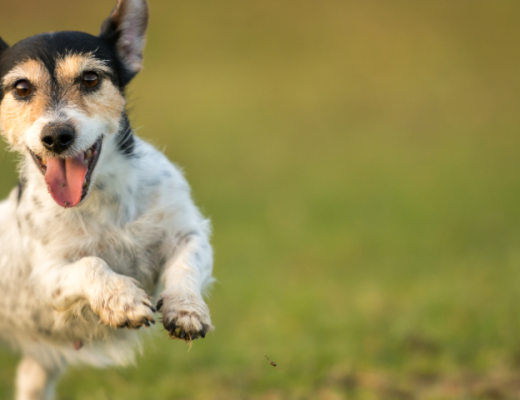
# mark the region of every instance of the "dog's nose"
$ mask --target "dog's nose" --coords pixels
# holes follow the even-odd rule
[[[59,154],[65,151],[71,146],[75,139],[75,132],[74,127],[68,124],[60,123],[52,123],[45,126],[42,131],[41,138],[42,143],[45,148],[57,154]]]

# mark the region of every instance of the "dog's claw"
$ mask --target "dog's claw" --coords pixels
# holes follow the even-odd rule
[[[156,306],[156,310],[160,311],[163,305],[163,301],[164,301],[163,299],[159,299],[159,301],[158,301]]]
[[[188,330],[184,329],[176,324],[176,319],[167,325],[168,326],[167,330],[170,338],[175,338],[187,341],[191,341],[195,340],[199,338],[205,338],[209,328],[206,324],[200,331],[192,332]]]

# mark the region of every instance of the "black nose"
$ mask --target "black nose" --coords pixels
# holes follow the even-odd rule
[[[41,136],[41,141],[45,148],[57,154],[59,154],[65,151],[71,146],[75,139],[75,132],[74,127],[68,124],[60,123],[52,123],[45,126],[42,131]]]

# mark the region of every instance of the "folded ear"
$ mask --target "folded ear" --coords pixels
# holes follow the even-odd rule
[[[5,50],[9,48],[8,44],[6,43],[0,38],[0,54]]]
[[[143,52],[148,21],[148,6],[146,0],[118,0],[118,3],[108,19],[106,19],[102,25],[99,37],[106,40],[113,42],[119,59],[127,73],[126,76],[122,77],[124,86],[142,69],[143,61]]]

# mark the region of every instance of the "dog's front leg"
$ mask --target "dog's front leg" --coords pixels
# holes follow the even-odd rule
[[[203,228],[178,234],[176,238],[177,253],[167,262],[163,280],[165,289],[158,298],[157,309],[162,313],[164,326],[171,336],[189,341],[200,337],[204,338],[207,332],[213,329],[210,318],[209,310],[202,297],[202,290],[211,281],[212,259],[212,252],[207,235]]]
[[[155,322],[153,318],[154,307],[151,302],[151,298],[141,289],[139,284],[135,279],[115,273],[108,266],[102,259],[95,257],[86,257],[72,264],[56,267],[48,268],[46,274],[40,277],[45,280],[45,285],[48,289],[51,305],[57,313],[65,317],[75,313],[80,313],[86,302],[99,317],[103,323],[112,327],[122,327],[135,328]]]

